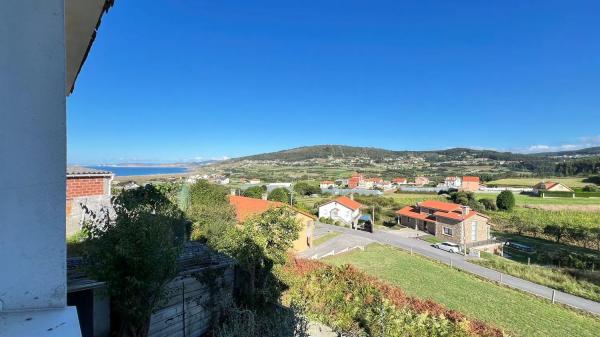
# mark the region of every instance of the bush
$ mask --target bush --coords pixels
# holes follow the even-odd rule
[[[510,191],[506,190],[501,192],[498,196],[496,200],[496,205],[498,209],[503,210],[511,210],[514,208],[515,204],[515,199],[513,193]]]
[[[478,201],[484,206],[485,210],[492,211],[496,211],[497,209],[496,202],[492,199],[487,198],[483,198]]]
[[[280,187],[273,190],[268,194],[268,200],[273,201],[275,201],[283,203],[289,203],[290,201],[290,196],[289,191],[285,188]]]
[[[503,336],[502,332],[482,322],[468,320],[463,314],[446,308],[434,302],[410,297],[401,290],[369,276],[349,266],[333,267],[316,261],[297,260],[287,265],[287,280],[290,287],[286,298],[294,303],[305,303],[306,316],[323,323],[345,336],[395,336],[432,337]]]
[[[112,219],[107,209],[99,214],[87,210],[93,220],[85,223],[83,231],[86,235],[85,254],[88,272],[91,277],[107,283],[112,306],[111,310],[116,315],[121,326],[119,332],[119,336],[147,336],[151,313],[163,298],[165,287],[177,274],[177,259],[181,251],[185,237],[186,222],[182,212],[151,184],[135,189],[123,191],[119,196],[113,199],[113,208],[117,217]]]
[[[260,186],[252,186],[243,191],[243,196],[258,199],[262,199],[262,196],[264,192],[262,187]]]
[[[321,193],[321,190],[318,184],[311,184],[307,182],[299,182],[294,185],[294,191],[299,195],[304,196]]]
[[[600,191],[598,187],[594,185],[585,185],[582,190],[585,192],[596,192]]]

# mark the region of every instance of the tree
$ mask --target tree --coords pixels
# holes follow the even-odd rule
[[[234,226],[236,222],[235,211],[229,203],[228,197],[229,194],[227,188],[216,184],[212,184],[205,180],[200,180],[190,187],[188,205],[186,212],[189,218],[193,221],[191,238],[194,240],[201,239],[206,239],[219,233],[230,227]]]
[[[253,307],[262,305],[266,303],[276,303],[283,288],[273,273],[273,268],[286,262],[287,252],[293,247],[293,243],[298,237],[301,226],[292,210],[286,206],[282,207],[272,208],[261,214],[250,217],[243,223],[241,228],[232,226],[217,237],[209,238],[212,247],[221,252],[231,256],[236,259],[242,271],[240,276],[239,304],[244,307],[248,306]]]
[[[496,201],[497,208],[501,210],[511,210],[514,208],[515,204],[515,199],[513,194],[511,191],[505,190],[500,193],[497,198]]]
[[[582,190],[585,192],[598,192],[599,189],[598,188],[596,185],[585,185]]]
[[[243,196],[257,199],[261,199],[264,192],[261,186],[252,186],[243,191]]]
[[[565,234],[565,227],[560,224],[549,224],[551,225],[547,225],[543,230],[543,233],[554,237],[556,242],[556,243],[560,243],[560,241],[563,237]]]
[[[281,202],[284,203],[289,203],[290,201],[290,196],[289,191],[285,188],[281,187],[273,190],[268,194],[268,200]]]
[[[118,336],[147,336],[151,313],[163,297],[165,287],[177,274],[177,259],[181,251],[185,236],[185,219],[182,212],[151,184],[135,189],[124,191],[117,197],[113,198],[112,205],[117,218],[111,218],[111,214],[107,209],[97,214],[87,210],[93,220],[84,223],[85,243],[84,256],[87,263],[86,267],[90,276],[98,280],[107,282],[113,312],[117,315],[120,326]]]

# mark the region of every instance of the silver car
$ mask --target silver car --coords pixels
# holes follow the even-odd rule
[[[434,244],[433,247],[443,250],[453,253],[458,253],[460,252],[459,245],[451,242],[441,242],[443,243]]]

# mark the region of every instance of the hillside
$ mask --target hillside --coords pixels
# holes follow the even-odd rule
[[[424,151],[397,151],[371,147],[357,147],[341,145],[317,145],[296,148],[274,152],[241,157],[232,159],[232,161],[250,160],[259,161],[275,160],[292,162],[308,160],[320,158],[340,158],[357,157],[368,158],[372,160],[381,160],[385,158],[417,157],[421,157],[428,161],[437,161],[462,160],[466,157],[505,161],[538,161],[541,157],[545,159],[566,156],[583,156],[600,155],[600,147],[569,151],[526,154],[506,152],[502,152],[490,150],[478,150],[466,148],[454,148],[442,150]]]

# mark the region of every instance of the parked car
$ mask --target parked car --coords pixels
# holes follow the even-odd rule
[[[459,245],[451,242],[441,242],[443,243],[434,244],[433,247],[443,250],[453,253],[458,253],[460,252]]]

